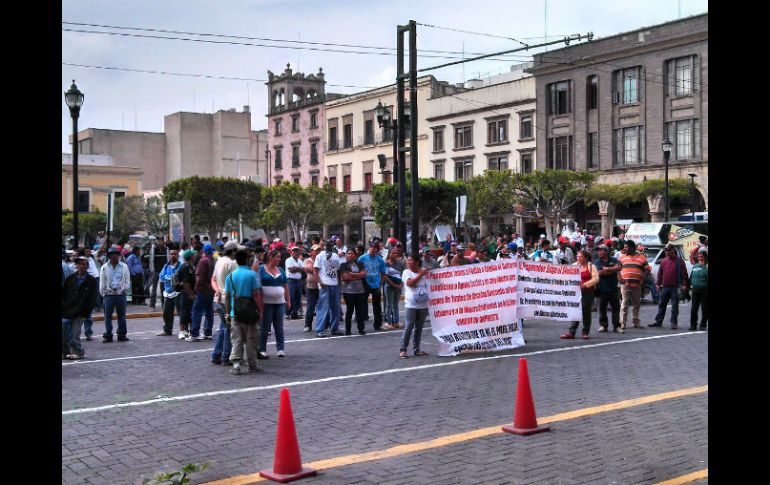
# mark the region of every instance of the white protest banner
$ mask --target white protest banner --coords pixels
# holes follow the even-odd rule
[[[525,345],[516,314],[516,260],[501,260],[481,264],[465,265],[433,270],[429,272],[429,310],[432,334],[439,342],[439,356],[453,356],[458,354],[511,349]]]
[[[582,321],[580,284],[581,284],[580,270],[577,266],[521,261],[518,268],[517,291],[517,317],[524,319],[538,319],[564,321]]]

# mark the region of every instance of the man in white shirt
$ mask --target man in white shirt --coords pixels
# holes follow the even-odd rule
[[[554,256],[554,262],[559,264],[572,265],[575,261],[574,254],[572,250],[569,246],[569,239],[565,237],[560,237],[558,241],[559,243],[559,247],[556,252]]]
[[[120,260],[121,254],[120,250],[113,246],[107,251],[109,260],[101,267],[99,283],[99,289],[103,299],[105,319],[105,332],[103,336],[103,343],[109,343],[113,341],[112,328],[112,314],[116,309],[118,316],[117,341],[128,341],[126,317],[126,293],[131,284],[128,266]]]
[[[343,238],[336,238],[335,243],[335,249],[339,257],[346,258],[347,248],[342,239]]]
[[[329,240],[326,244],[325,251],[317,255],[314,265],[315,274],[319,277],[319,299],[317,308],[316,335],[319,338],[328,336],[324,333],[324,323],[328,313],[330,316],[330,327],[331,335],[344,335],[344,332],[338,330],[341,313],[339,278],[338,271],[342,262],[335,250],[335,245],[333,241]]]
[[[224,247],[224,255],[219,257],[215,264],[212,276],[211,283],[215,293],[213,306],[215,311],[220,317],[220,326],[217,335],[214,349],[211,355],[211,363],[215,365],[219,365],[223,363],[229,366],[229,359],[232,348],[230,329],[228,328],[225,314],[226,310],[225,292],[227,276],[238,268],[237,262],[233,259],[235,252],[243,247],[238,245],[236,241],[229,241]]]
[[[519,236],[515,231],[511,236],[511,242],[515,244],[516,244],[517,247],[522,247],[522,249],[525,245],[523,238]]]
[[[302,275],[304,271],[304,267],[303,262],[300,257],[301,252],[299,246],[294,246],[291,250],[291,256],[285,260],[285,270],[290,296],[290,300],[292,303],[290,312],[285,315],[290,320],[300,319],[299,312],[301,308],[302,294]]]

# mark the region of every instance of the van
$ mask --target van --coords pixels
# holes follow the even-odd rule
[[[665,256],[664,246],[670,242],[675,246],[680,257],[685,260],[688,276],[692,268],[689,256],[691,251],[698,245],[701,234],[693,228],[707,228],[707,224],[681,222],[677,224],[671,223],[632,223],[626,233],[626,239],[645,246],[644,252],[652,269],[653,278],[655,282],[660,263]]]

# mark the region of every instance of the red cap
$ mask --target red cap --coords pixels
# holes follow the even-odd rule
[[[395,244],[399,241],[396,238],[392,237],[391,237],[387,240],[387,244]]]

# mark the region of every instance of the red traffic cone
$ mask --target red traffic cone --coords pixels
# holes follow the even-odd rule
[[[528,435],[551,430],[550,427],[538,427],[534,405],[531,391],[526,358],[520,358],[516,399],[513,425],[502,426],[502,430],[506,432],[522,435]]]
[[[283,387],[280,396],[280,405],[276,440],[274,465],[272,470],[260,470],[259,475],[265,478],[283,483],[318,474],[317,470],[304,467],[302,465],[288,389]]]

